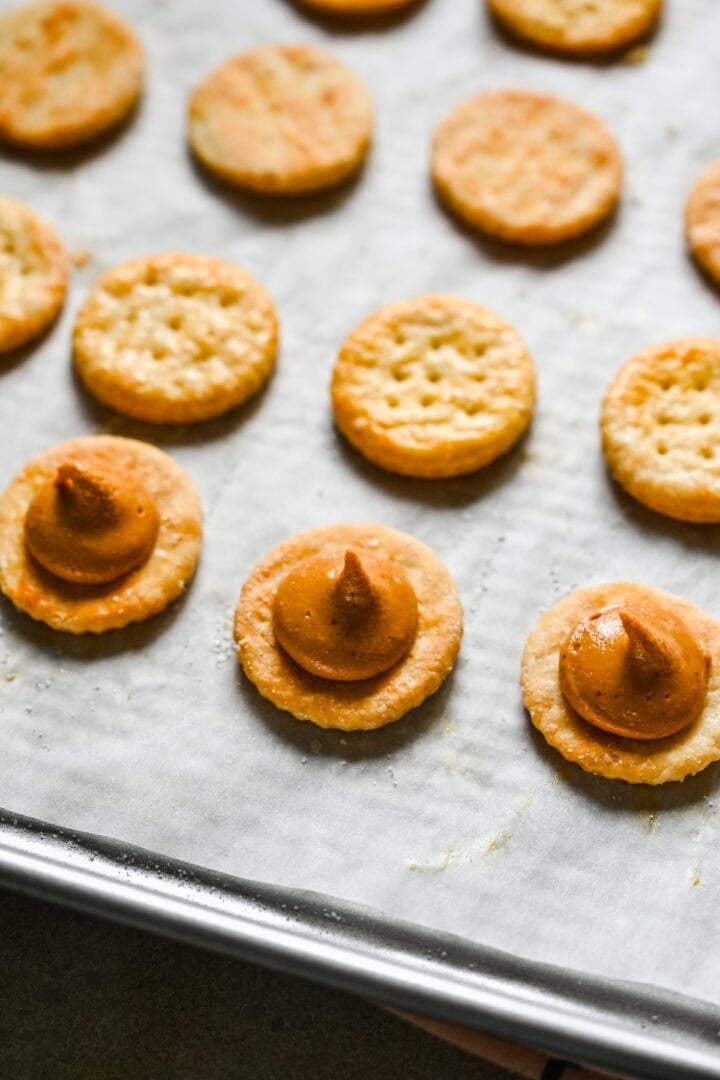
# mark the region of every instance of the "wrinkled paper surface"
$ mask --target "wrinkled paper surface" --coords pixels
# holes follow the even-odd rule
[[[103,431],[143,438],[166,448],[194,476],[206,509],[206,540],[198,576],[184,600],[146,625],[88,640],[58,635],[0,603],[0,805],[65,826],[101,833],[232,874],[327,893],[534,959],[677,990],[720,1003],[714,940],[720,884],[720,768],[656,791],[603,781],[566,764],[532,731],[521,704],[517,673],[525,636],[541,612],[573,588],[600,581],[634,579],[680,593],[720,619],[717,529],[672,524],[631,503],[608,480],[599,449],[597,418],[601,395],[617,367],[641,347],[669,337],[720,332],[720,301],[684,253],[681,212],[692,181],[720,152],[717,103],[720,6],[716,0],[670,2],[663,26],[641,63],[577,64],[540,57],[505,42],[487,21],[480,0],[430,0],[413,16],[382,30],[337,30],[279,0],[207,5],[195,0],[117,0],[114,7],[133,22],[147,47],[150,74],[141,111],[120,135],[88,153],[41,164],[10,154],[0,159],[0,190],[28,202],[58,227],[72,251],[88,250],[60,322],[42,343],[0,367],[0,485],[41,449],[67,438]],[[344,520],[379,521],[410,532],[432,546],[454,572],[466,611],[466,634],[459,664],[443,689],[412,716],[381,732],[357,736],[323,732],[275,711],[240,677],[231,642],[231,616],[244,576],[266,551],[301,529]],[[486,304],[517,326],[535,357],[540,398],[532,433],[508,458],[471,478],[420,484],[381,473],[349,450],[333,430],[327,387],[336,349],[353,326],[382,303],[431,291],[457,294]],[[264,282],[279,306],[283,345],[276,376],[265,393],[240,411],[210,425],[168,431],[124,420],[83,395],[70,373],[70,334],[75,311],[96,275],[124,259],[164,250],[188,250],[234,259]],[[604,116],[623,146],[627,169],[623,210],[601,234],[561,252],[523,254],[471,236],[437,205],[428,178],[430,132],[454,104],[477,90],[515,84],[561,93]],[[350,188],[304,201],[274,204],[216,186],[194,166],[185,144],[185,101],[198,79],[234,51],[273,41],[312,41],[331,47],[371,85],[377,108],[376,142],[365,173]]]

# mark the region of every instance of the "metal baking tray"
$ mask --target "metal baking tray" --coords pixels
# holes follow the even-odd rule
[[[149,623],[91,640],[58,635],[0,603],[0,806],[0,880],[15,887],[328,982],[385,1001],[516,1038],[553,1053],[640,1076],[720,1076],[720,997],[715,953],[718,837],[717,766],[682,784],[652,790],[605,782],[565,765],[529,727],[517,685],[521,646],[539,613],[572,588],[603,580],[637,579],[679,593],[720,618],[714,584],[718,530],[672,524],[643,511],[611,486],[598,451],[597,412],[603,390],[621,362],[651,341],[692,333],[718,333],[719,299],[688,260],[682,238],[682,206],[692,181],[720,151],[715,107],[720,10],[715,0],[668,1],[668,14],[642,63],[573,64],[535,55],[501,39],[476,0],[428,0],[408,18],[350,29],[307,16],[283,0],[216,3],[211,17],[199,0],[117,0],[115,7],[135,24],[149,52],[148,86],[140,112],[124,130],[85,153],[38,159],[8,153],[0,158],[0,190],[30,203],[91,259],[76,271],[64,316],[46,339],[0,366],[1,485],[46,445],[97,430],[144,438],[171,452],[195,479],[206,509],[206,536],[199,574],[183,601]],[[351,736],[298,723],[262,701],[237,670],[229,628],[242,580],[256,560],[295,531],[338,520],[378,521],[410,532],[434,547],[456,577],[467,615],[460,662],[443,688],[418,711],[384,730]],[[408,481],[367,466],[333,431],[327,389],[334,356],[346,333],[378,304],[427,292],[453,293],[483,302],[517,326],[537,362],[540,401],[531,433],[512,454],[475,476],[442,483]],[[283,343],[277,373],[266,391],[240,411],[208,425],[167,430],[127,421],[94,403],[72,380],[69,336],[76,309],[95,275],[128,257],[178,248],[226,257],[246,267],[265,284],[279,305]],[[436,202],[428,178],[429,136],[452,105],[480,89],[512,83],[562,93],[602,115],[619,137],[628,167],[624,203],[617,218],[595,236],[556,251],[528,254],[478,239],[456,224]],[[376,101],[377,129],[372,156],[358,181],[328,195],[277,203],[228,191],[195,167],[185,145],[185,101],[196,81],[227,55],[261,42],[301,40],[324,43],[368,81]]]

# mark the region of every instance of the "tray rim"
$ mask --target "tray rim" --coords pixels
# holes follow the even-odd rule
[[[78,832],[0,809],[0,886],[120,923],[311,980],[388,1005],[516,1041],[554,1056],[648,1080],[720,1077],[720,1011],[709,1004],[646,985],[608,979],[529,960],[449,934],[441,933],[327,896],[232,877],[107,838]]]

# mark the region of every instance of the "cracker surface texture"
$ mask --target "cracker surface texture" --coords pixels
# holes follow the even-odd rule
[[[102,402],[136,419],[159,423],[185,423],[213,418],[244,402],[264,385],[274,368],[278,339],[278,323],[272,299],[249,273],[223,260],[188,254],[164,254],[133,260],[107,272],[94,286],[78,314],[74,334],[74,360],[77,373],[88,390]]]
[[[529,635],[522,659],[521,682],[524,704],[534,725],[564,758],[581,766],[584,770],[607,778],[654,785],[681,780],[702,770],[720,758],[720,624],[687,601],[655,588],[629,583],[616,583],[581,589],[562,600],[543,615]],[[710,677],[705,705],[699,719],[675,735],[655,740],[639,740],[610,734],[588,723],[571,708],[561,691],[559,680],[559,656],[568,634],[577,623],[599,609],[615,604],[630,605],[649,599],[668,608],[686,624],[711,657]]]
[[[550,50],[580,56],[609,52],[629,46],[654,29],[662,10],[663,0],[487,0],[489,8],[505,27],[524,40]]]
[[[146,619],[159,612],[180,595],[192,577],[199,557],[202,537],[202,509],[197,491],[186,472],[167,454],[144,442],[111,436],[87,436],[55,446],[32,460],[12,481],[0,498],[0,590],[22,611],[58,630],[74,633],[100,633]],[[36,493],[56,472],[59,465],[68,461],[103,463],[134,472],[155,500],[161,518],[156,545],[146,562],[131,572],[103,586],[78,585],[63,581],[43,569],[30,555],[24,541],[25,514]]]
[[[339,429],[366,458],[390,471],[417,477],[449,477],[474,471],[508,451],[530,424],[535,400],[535,368],[524,344],[514,328],[480,305],[459,298],[431,295],[383,307],[356,328],[343,345],[334,370],[331,391],[334,414]]]
[[[432,151],[432,174],[439,194],[448,207],[470,225],[497,238],[522,245],[545,245],[567,241],[592,229],[611,214],[619,201],[622,185],[622,158],[616,141],[602,120],[572,103],[548,94],[518,89],[484,92],[458,105],[436,130]]]
[[[17,348],[41,334],[59,314],[65,300],[69,274],[69,259],[62,243],[55,231],[24,204],[0,195],[0,353]]]
[[[0,139],[38,149],[50,149],[75,146],[91,140],[120,123],[134,107],[142,91],[144,62],[142,47],[131,28],[109,10],[85,0],[53,0],[21,6],[0,15]]]
[[[685,222],[687,241],[690,249],[700,265],[720,285],[720,161],[710,166],[701,176],[693,187],[686,207]]]
[[[277,707],[321,727],[345,730],[372,730],[399,719],[436,691],[453,667],[462,639],[462,608],[452,576],[434,552],[413,537],[381,525],[338,524],[323,527],[298,535],[274,550],[253,569],[244,586],[235,616],[234,633],[239,659],[247,676],[262,694]],[[418,630],[410,651],[392,669],[370,679],[340,683],[308,674],[276,642],[273,627],[272,607],[276,589],[288,572],[310,556],[346,550],[349,546],[361,556],[364,550],[395,562],[406,573],[418,600]]]
[[[238,186],[266,194],[307,194],[338,184],[358,170],[367,155],[372,133],[372,108],[368,90],[354,73],[326,52],[314,46],[266,46],[233,57],[210,74],[192,95],[189,106],[189,137],[192,148],[204,165],[223,179]]]
[[[687,338],[652,346],[644,350],[625,364],[616,375],[604,398],[601,414],[602,447],[609,467],[618,482],[637,500],[655,511],[681,520],[700,523],[720,522],[720,338]]]

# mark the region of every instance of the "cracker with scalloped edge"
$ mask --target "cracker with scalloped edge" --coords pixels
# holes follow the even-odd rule
[[[646,35],[655,27],[663,8],[663,0],[487,0],[489,8],[507,30],[526,41],[550,50],[580,57],[618,50],[629,46]]]
[[[0,195],[0,354],[17,348],[40,335],[57,317],[65,301],[69,275],[69,259],[58,234],[30,208],[23,203]]]
[[[463,620],[461,603],[451,574],[431,549],[409,535],[381,525],[336,524],[301,533],[275,549],[256,565],[245,582],[235,615],[234,634],[239,659],[246,675],[264,697],[301,720],[308,720],[321,727],[345,730],[372,730],[399,719],[436,691],[452,669],[461,644]],[[272,610],[275,593],[282,579],[302,561],[318,554],[344,550],[350,547],[360,555],[365,550],[393,561],[406,573],[418,600],[418,628],[411,650],[389,670],[372,678],[351,682],[339,682],[314,676],[303,670],[279,645],[274,635]]]

